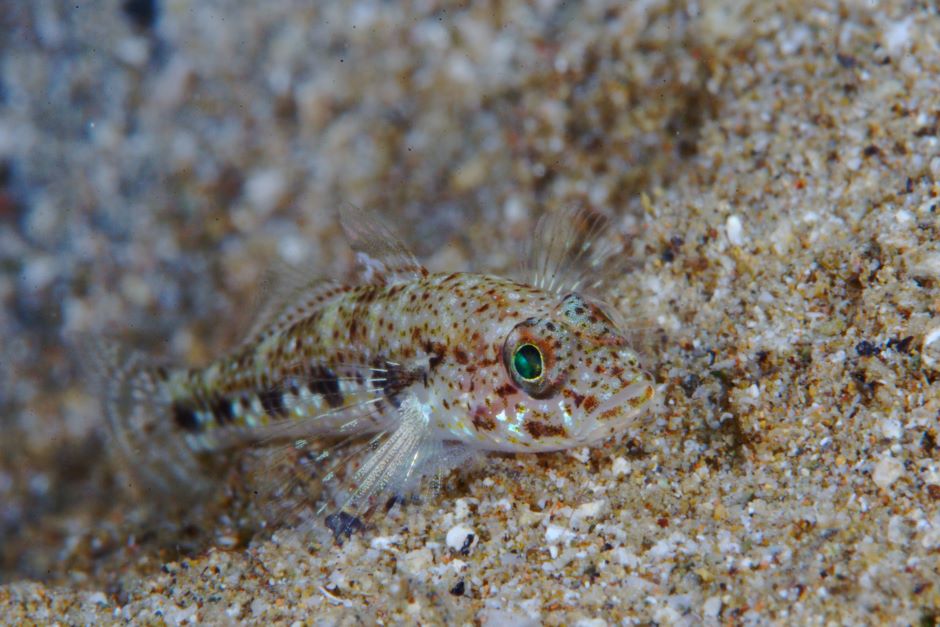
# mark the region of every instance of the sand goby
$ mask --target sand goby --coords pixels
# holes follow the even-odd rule
[[[387,228],[360,210],[348,208],[341,219],[361,267],[358,283],[348,284],[318,280],[286,286],[271,296],[249,336],[233,351],[200,369],[156,367],[139,355],[106,344],[100,352],[104,406],[114,439],[142,477],[169,491],[196,484],[205,456],[224,456],[241,447],[269,444],[277,439],[360,438],[367,442],[359,468],[347,480],[346,498],[339,504],[345,530],[380,499],[408,493],[423,477],[440,476],[479,451],[541,452],[595,444],[623,431],[648,409],[655,396],[653,380],[642,368],[603,298],[608,279],[618,276],[620,248],[611,240],[611,229],[602,214],[585,209],[545,214],[531,238],[525,276],[519,280],[478,273],[430,274]]]

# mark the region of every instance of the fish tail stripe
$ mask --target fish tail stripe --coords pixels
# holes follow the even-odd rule
[[[223,425],[229,424],[234,421],[233,404],[230,400],[218,395],[210,405],[210,411],[214,419],[218,424]]]
[[[321,395],[326,401],[331,408],[341,407],[344,403],[344,397],[340,388],[339,381],[336,375],[329,368],[318,366],[312,372],[308,380],[308,386],[312,393]]]
[[[267,415],[278,417],[286,416],[287,412],[284,402],[283,394],[277,389],[270,388],[260,391],[258,394],[262,407]]]
[[[203,430],[203,426],[200,422],[196,412],[193,407],[184,403],[178,402],[173,404],[172,408],[173,418],[176,425],[181,429],[187,432],[193,433],[197,433]]]

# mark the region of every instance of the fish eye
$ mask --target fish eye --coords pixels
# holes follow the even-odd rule
[[[519,389],[532,398],[540,400],[550,398],[555,395],[569,374],[569,364],[566,349],[566,331],[549,320],[530,318],[518,324],[504,340],[501,352],[502,362],[506,376],[510,379],[512,386]]]
[[[541,351],[534,345],[530,343],[524,343],[517,347],[512,358],[512,365],[513,373],[524,381],[529,383],[537,381],[542,377],[543,371],[543,357]]]

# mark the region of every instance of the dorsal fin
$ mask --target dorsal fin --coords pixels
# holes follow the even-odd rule
[[[374,215],[347,202],[340,213],[341,224],[356,255],[360,268],[360,278],[364,283],[391,284],[422,278],[427,275],[427,271],[418,261],[408,248],[394,233]]]
[[[249,332],[245,337],[246,341],[256,340],[260,334],[281,331],[301,316],[323,302],[336,292],[337,283],[311,275],[306,269],[280,262],[269,269],[258,292],[256,310]]]
[[[425,276],[427,272],[397,236],[374,215],[347,202],[339,216],[341,225],[356,256],[359,266],[359,278],[363,283],[392,284]],[[308,269],[277,262],[266,274],[257,298],[256,312],[245,341],[257,339],[260,334],[282,330],[336,293],[339,283],[311,274]]]
[[[560,295],[575,292],[603,296],[610,280],[622,275],[627,265],[627,258],[608,218],[596,210],[582,207],[561,210],[547,211],[539,220],[528,246],[525,273],[525,279],[535,287]]]

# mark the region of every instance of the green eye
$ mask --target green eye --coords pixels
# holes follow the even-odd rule
[[[517,348],[513,356],[512,362],[513,368],[520,378],[526,381],[534,381],[541,377],[543,369],[543,361],[541,351],[535,346],[531,344],[523,344]]]

